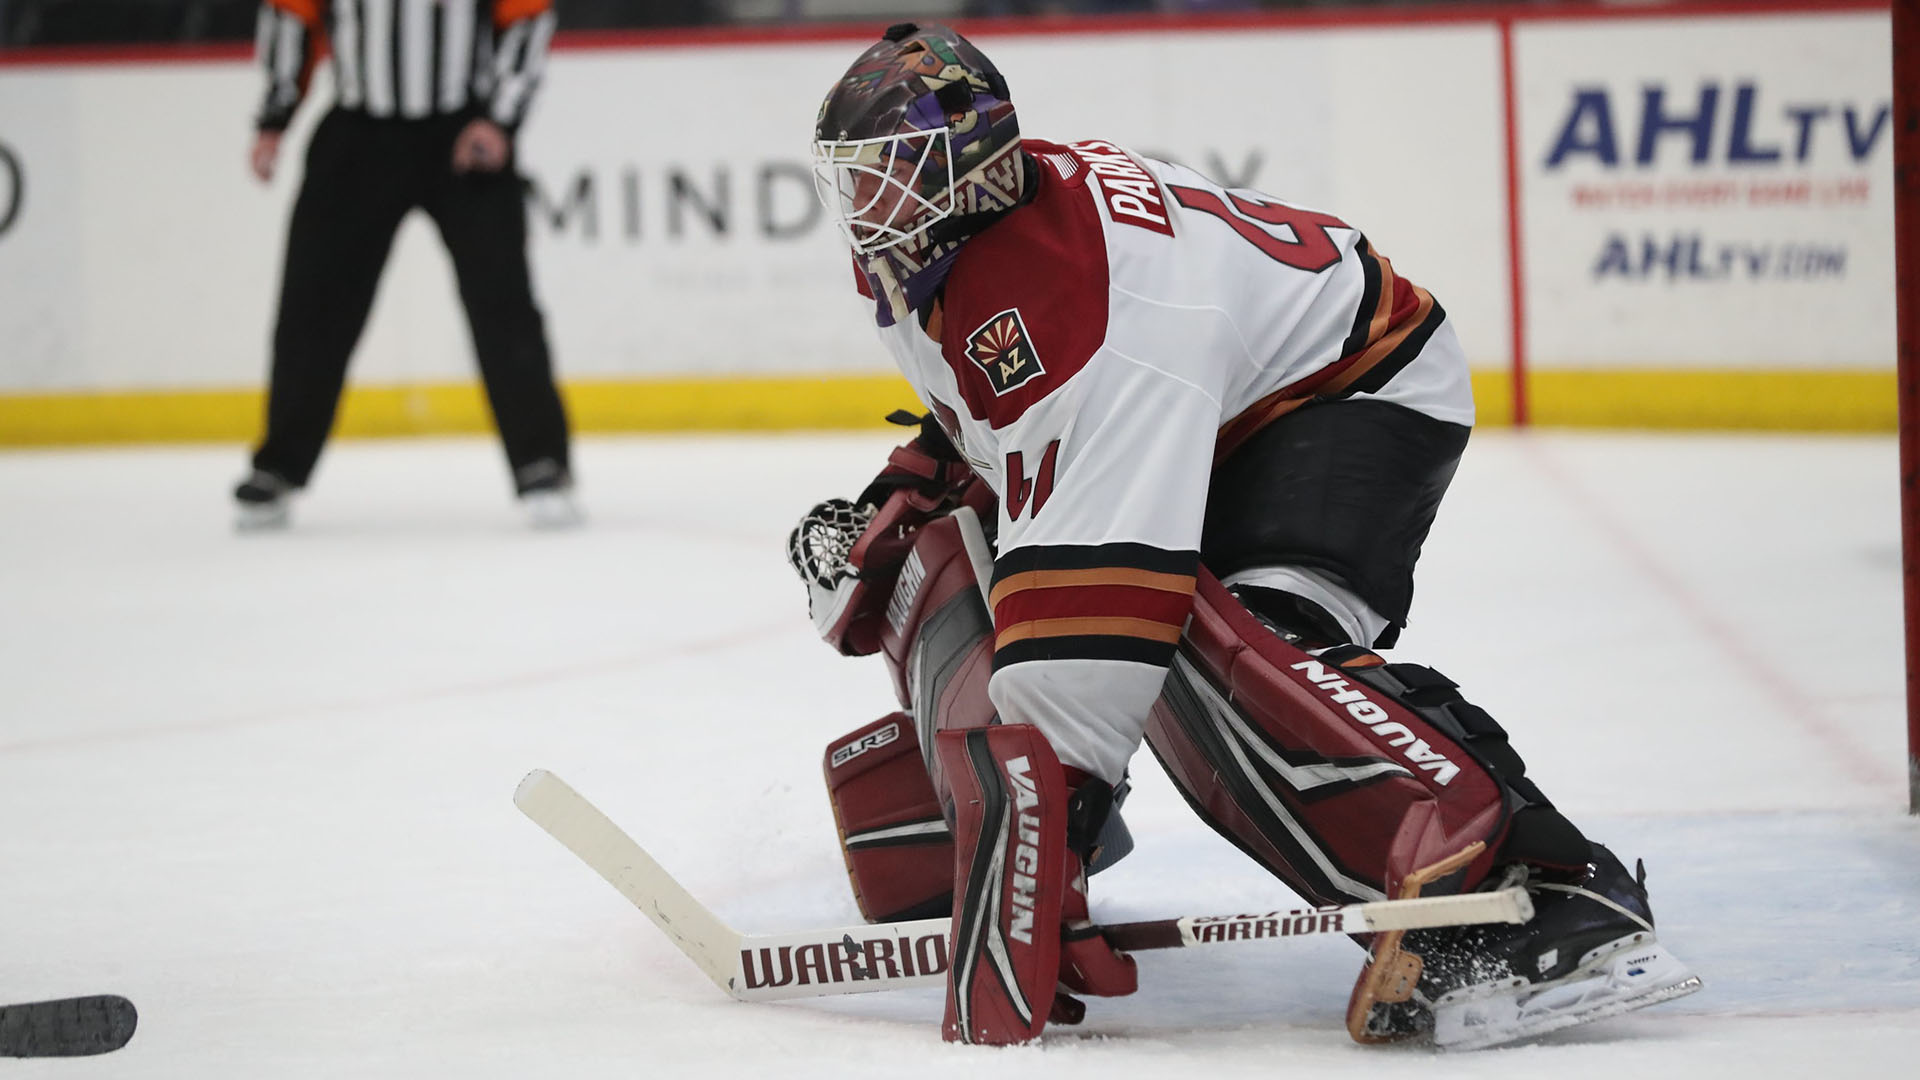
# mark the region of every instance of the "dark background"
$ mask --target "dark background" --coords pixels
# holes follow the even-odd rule
[[[1459,5],[1472,0],[921,0],[733,0],[556,0],[561,30],[617,29],[850,20],[881,22],[893,17],[917,16],[930,18],[1051,14],[1076,14],[1402,7],[1407,8]],[[0,49],[45,45],[238,42],[252,39],[259,0],[0,0]],[[1583,0],[1562,0],[1560,6],[1576,6]]]

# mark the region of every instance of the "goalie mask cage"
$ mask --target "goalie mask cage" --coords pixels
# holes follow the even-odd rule
[[[1898,313],[1898,344],[1899,448],[1908,754],[1909,812],[1920,816],[1920,401],[1916,401],[1916,383],[1920,381],[1920,283],[1920,0],[1892,0],[1895,185],[1896,284]]]

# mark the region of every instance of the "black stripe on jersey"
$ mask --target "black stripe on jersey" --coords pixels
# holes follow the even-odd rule
[[[1363,271],[1364,287],[1350,334],[1343,344],[1340,354],[1343,358],[1355,355],[1365,348],[1369,340],[1372,321],[1376,317],[1382,289],[1382,276],[1379,260],[1373,256],[1367,241],[1363,235],[1358,241],[1355,251],[1356,260]]]
[[[389,47],[388,55],[381,60],[390,67],[391,105],[391,116],[399,116],[404,114],[405,83],[404,78],[404,60],[407,49],[403,26],[403,13],[408,0],[393,0],[390,4],[388,37]]]
[[[1015,548],[996,556],[993,579],[995,584],[1012,575],[1034,571],[1080,570],[1126,567],[1162,573],[1192,576],[1198,565],[1199,553],[1194,550],[1171,550],[1133,542],[1118,542],[1098,545],[1040,545]]]
[[[365,74],[368,69],[369,57],[368,35],[364,17],[364,11],[356,11],[356,30],[354,36],[355,62],[355,70],[358,74],[357,96],[360,108],[365,109]],[[333,71],[337,79],[343,78],[344,74],[336,61]],[[349,3],[357,3],[359,0],[345,0]],[[336,90],[336,98],[340,92]]]
[[[258,15],[256,35],[256,50],[267,77],[267,93],[255,121],[261,129],[282,130],[287,126],[304,93],[306,76],[313,61],[314,45],[312,31],[297,15],[276,6],[263,4]]]
[[[491,70],[493,47],[493,37],[491,33],[475,30],[469,47],[470,87],[473,93],[482,99],[489,98],[493,91],[493,80]],[[491,15],[487,12],[481,12],[474,17],[490,24]]]
[[[526,71],[529,64],[538,15],[525,20],[525,29],[520,38],[516,55],[509,69],[516,76]]]
[[[442,68],[445,62],[445,42],[447,13],[445,5],[435,3],[429,21],[428,58],[429,76],[427,84],[428,109],[437,112],[441,105]]]
[[[549,10],[518,20],[509,26],[502,38],[500,55],[496,59],[496,79],[487,109],[495,121],[509,127],[517,126],[524,117],[543,68],[545,54],[555,21],[554,13]]]
[[[1027,661],[1077,659],[1128,661],[1164,667],[1171,664],[1177,643],[1156,641],[1124,635],[1067,635],[1021,639],[999,648],[994,653],[994,670]]]
[[[1425,319],[1407,335],[1404,340],[1363,375],[1347,387],[1336,397],[1343,397],[1359,393],[1378,393],[1396,375],[1418,356],[1444,319],[1446,314],[1439,302],[1434,300]]]
[[[257,124],[272,129],[283,128],[305,93],[305,76],[318,57],[318,44],[324,33],[335,50],[333,68],[338,106],[379,118],[413,118],[461,113],[473,108],[488,111],[503,87],[511,91],[511,127],[525,114],[538,85],[556,16],[550,7],[537,10],[504,28],[494,26],[491,0],[332,0],[321,5],[322,25],[308,29],[294,14],[274,4],[262,4],[256,39],[260,63],[268,82]],[[280,37],[297,29],[304,35],[300,58],[289,60]]]

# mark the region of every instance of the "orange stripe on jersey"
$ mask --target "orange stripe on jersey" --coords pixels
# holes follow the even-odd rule
[[[1168,644],[1178,641],[1184,628],[1144,619],[1101,617],[1070,617],[1027,621],[1007,628],[996,635],[995,646],[1000,649],[1019,641],[1044,638],[1089,636],[1138,638]]]
[[[1362,242],[1354,253],[1361,259],[1371,261],[1379,282],[1379,295],[1368,323],[1368,328],[1365,340],[1371,342],[1388,333],[1394,324],[1396,296],[1406,291],[1395,287],[1409,284],[1393,273],[1389,260],[1372,251],[1371,246]]]
[[[286,12],[312,28],[319,28],[322,21],[320,0],[265,0],[269,5]]]
[[[1348,340],[1346,352],[1349,356],[1366,352],[1368,347],[1411,320],[1418,321],[1420,308],[1431,303],[1431,295],[1394,272],[1390,259],[1379,253],[1363,240],[1355,250],[1355,257],[1365,263],[1365,274],[1378,282],[1379,295],[1368,321],[1365,337],[1361,341]]]
[[[1084,570],[1049,570],[1018,573],[998,581],[993,585],[989,598],[989,606],[997,610],[1002,600],[1016,593],[1033,589],[1050,589],[1080,586],[1125,586],[1180,594],[1191,596],[1195,588],[1195,576],[1157,572],[1125,567],[1106,567]]]
[[[993,616],[996,628],[996,651],[1017,642],[1041,638],[1124,638],[1164,644],[1177,641],[1192,610],[1195,577],[1117,567],[1078,571],[1044,571],[1023,573],[1002,581],[993,591]],[[1018,584],[1018,579],[1052,580],[1052,585]]]
[[[499,29],[519,20],[539,15],[551,9],[553,0],[496,0],[493,16],[494,25]]]
[[[1317,392],[1323,394],[1337,393],[1357,381],[1424,325],[1435,306],[1432,295],[1420,287],[1408,285],[1408,290],[1415,302],[1410,316],[1399,322],[1389,333],[1371,342],[1361,354],[1351,360],[1340,374],[1321,385]],[[1408,284],[1402,279],[1400,284]]]
[[[1420,350],[1445,314],[1429,292],[1393,272],[1390,262],[1361,241],[1353,255],[1363,263],[1363,275],[1379,284],[1371,311],[1356,312],[1355,333],[1347,340],[1348,355],[1302,379],[1262,397],[1222,426],[1216,438],[1214,460],[1217,465],[1260,429],[1317,397],[1336,397],[1373,376],[1383,384]],[[1362,340],[1360,326],[1367,328]],[[1360,389],[1378,390],[1374,385]]]
[[[990,599],[995,629],[995,670],[1030,661],[1067,660],[1103,660],[1166,666],[1192,611],[1198,561],[1197,551],[1161,549],[1131,541],[1090,545],[1046,545],[1010,549],[999,554]]]

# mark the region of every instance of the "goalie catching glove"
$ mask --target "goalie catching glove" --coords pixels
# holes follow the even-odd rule
[[[809,589],[809,613],[820,637],[845,655],[867,655],[879,650],[879,626],[894,585],[919,529],[970,499],[985,506],[992,497],[932,418],[899,411],[887,416],[890,422],[920,426],[917,437],[891,452],[886,467],[855,500],[836,498],[817,504],[802,519],[788,538],[788,560]]]

